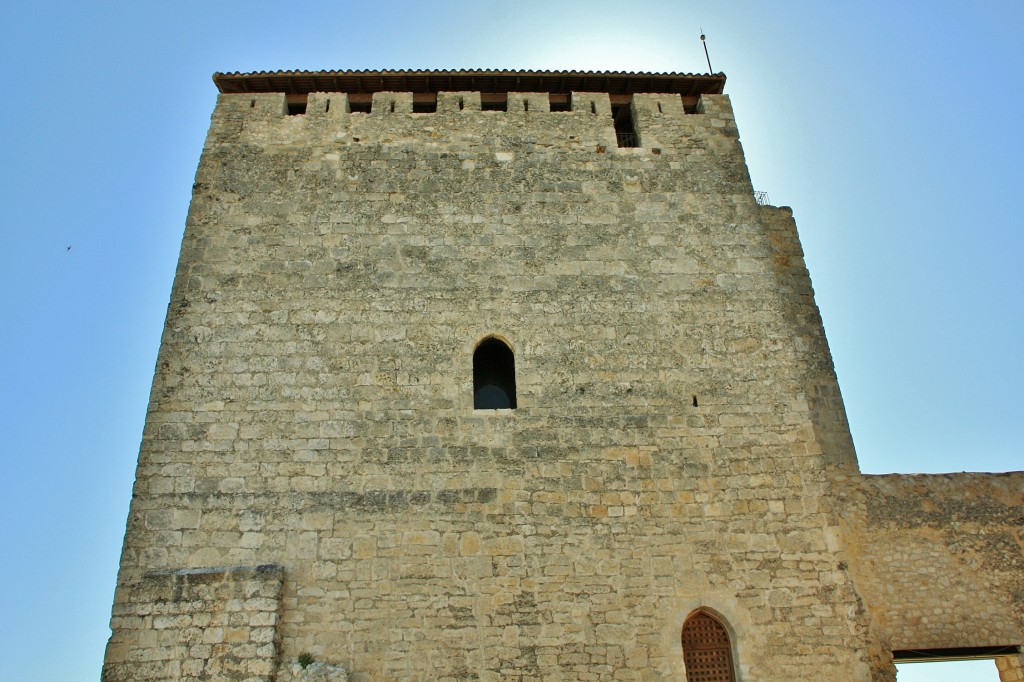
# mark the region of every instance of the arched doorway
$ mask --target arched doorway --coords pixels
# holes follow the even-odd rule
[[[719,620],[705,611],[699,610],[688,617],[684,624],[681,636],[687,682],[736,682],[732,655],[732,647],[727,629]]]

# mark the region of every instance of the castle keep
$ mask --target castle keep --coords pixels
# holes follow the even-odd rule
[[[861,475],[791,211],[755,201],[722,75],[480,71],[217,73],[219,95],[196,178],[141,448],[103,673],[104,682],[183,680],[409,682],[652,682],[893,681],[896,659],[995,657],[1003,682],[1024,681],[1024,474]]]

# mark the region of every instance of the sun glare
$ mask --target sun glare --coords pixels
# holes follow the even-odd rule
[[[705,65],[691,63],[693,59],[684,61],[677,49],[670,45],[654,44],[637,36],[624,36],[617,34],[607,34],[608,40],[602,40],[602,36],[589,36],[562,40],[557,43],[541,46],[536,52],[538,68],[546,68],[562,70],[602,71],[694,72],[707,70]]]

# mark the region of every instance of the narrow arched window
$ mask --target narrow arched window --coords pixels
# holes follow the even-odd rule
[[[516,396],[514,354],[505,343],[493,337],[485,340],[476,348],[473,358],[474,409],[501,409],[516,408]]]
[[[687,618],[682,630],[682,644],[687,682],[735,682],[731,643],[728,632],[720,620],[700,609]]]

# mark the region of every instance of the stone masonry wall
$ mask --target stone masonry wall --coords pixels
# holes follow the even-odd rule
[[[849,487],[836,484],[848,534],[846,545],[855,581],[888,648],[905,650],[1024,645],[1024,472],[999,474],[885,475],[851,479]]]
[[[286,116],[283,94],[221,95],[200,164],[152,393],[114,611],[140,614],[146,600],[134,587],[154,571],[265,563],[283,565],[278,679],[287,682],[300,652],[345,668],[353,682],[488,680],[683,680],[680,632],[686,616],[703,606],[728,623],[740,680],[881,680],[888,667],[847,569],[829,476],[857,471],[839,394],[790,211],[755,204],[728,98],[705,95],[694,115],[665,95],[635,95],[632,108],[642,147],[618,149],[606,94],[574,93],[570,112],[549,112],[541,92],[503,112],[479,111],[479,93],[440,93],[437,113],[413,114],[409,93],[376,93],[372,114],[351,113],[344,93],[311,94],[305,115]],[[506,340],[516,356],[518,410],[472,409],[472,350],[490,334]],[[148,655],[149,639],[126,635],[118,615],[107,664]]]
[[[129,583],[121,584],[111,623],[114,633],[107,647],[102,682],[125,682],[137,680],[187,682],[203,680],[230,680],[240,682],[270,682],[277,664],[276,630],[283,571],[277,566],[262,566],[254,568],[209,569],[153,572]]]

